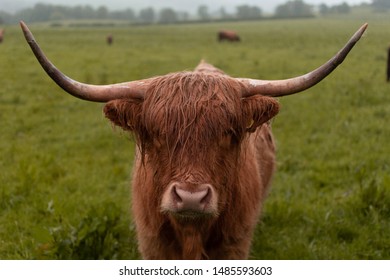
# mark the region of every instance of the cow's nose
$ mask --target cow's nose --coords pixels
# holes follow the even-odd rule
[[[179,212],[201,212],[205,210],[210,202],[212,198],[212,186],[208,184],[203,184],[195,186],[190,186],[184,183],[175,182],[171,186],[171,199],[175,208]]]

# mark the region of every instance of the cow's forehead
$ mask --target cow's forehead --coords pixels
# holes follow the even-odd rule
[[[170,124],[177,126],[188,126],[206,125],[208,121],[211,126],[213,122],[216,125],[228,124],[241,116],[241,108],[240,93],[242,89],[241,84],[228,76],[224,75],[209,75],[201,73],[187,72],[181,72],[162,77],[151,85],[144,102],[144,115],[146,120],[162,126]]]
[[[151,98],[157,99],[160,101],[174,102],[174,104],[183,104],[195,102],[219,100],[224,101],[227,103],[240,98],[244,85],[240,82],[224,74],[212,72],[213,73],[197,72],[178,72],[156,78],[151,84],[147,92],[146,99]]]

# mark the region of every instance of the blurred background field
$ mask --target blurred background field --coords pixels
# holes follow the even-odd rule
[[[266,79],[281,79],[303,74],[317,67],[334,55],[364,22],[370,23],[367,32],[340,67],[320,84],[301,94],[280,98],[281,112],[272,123],[277,145],[278,169],[260,222],[256,231],[251,254],[251,259],[390,259],[390,128],[390,87],[385,78],[387,49],[390,45],[390,18],[385,16],[371,17],[351,16],[346,18],[316,18],[289,20],[269,20],[241,22],[169,25],[90,27],[54,27],[43,24],[29,25],[35,37],[50,59],[66,74],[80,81],[95,84],[104,84],[139,79],[194,68],[202,58],[233,76]],[[6,39],[0,48],[0,259],[139,259],[130,210],[130,183],[134,146],[132,137],[111,126],[102,113],[103,105],[79,100],[67,95],[47,77],[33,56],[18,25],[7,26]],[[243,40],[239,43],[217,43],[216,33],[221,28],[237,30]],[[104,40],[109,33],[113,35],[114,43],[109,47]]]

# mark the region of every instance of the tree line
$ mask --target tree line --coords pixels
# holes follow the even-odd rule
[[[262,18],[262,11],[259,7],[246,5],[236,6],[236,13],[230,14],[222,7],[217,11],[210,12],[208,7],[204,5],[198,7],[197,14],[193,15],[184,11],[177,11],[171,8],[165,8],[158,10],[152,7],[143,8],[137,12],[130,8],[123,10],[115,11],[111,11],[105,6],[101,6],[96,9],[89,5],[80,5],[72,7],[39,3],[32,8],[24,9],[14,14],[10,14],[0,10],[0,23],[15,23],[22,19],[28,22],[60,21],[68,19],[79,20],[85,19],[114,20],[125,20],[134,23],[146,24],[161,23],[173,23],[189,21],[209,21],[218,19],[225,20],[240,20],[257,19]]]
[[[259,19],[270,16],[265,16],[261,8],[256,6],[244,5],[237,6],[234,13],[229,13],[222,7],[218,10],[214,11],[210,11],[206,5],[199,6],[195,15],[182,11],[177,11],[171,8],[165,8],[158,10],[152,7],[147,7],[136,12],[131,8],[115,11],[110,11],[106,6],[101,6],[97,8],[87,5],[81,5],[72,7],[60,5],[53,5],[40,3],[31,8],[27,8],[13,14],[0,11],[0,23],[10,24],[15,23],[22,19],[28,22],[40,22],[51,21],[93,19],[98,20],[124,20],[133,23],[145,24],[162,23],[174,23],[190,21],[206,21],[229,20],[250,20]],[[277,6],[274,13],[271,17],[276,18],[313,17],[316,15],[313,5],[306,4],[303,0],[293,0]],[[324,4],[319,5],[318,10],[320,15],[347,13],[351,12],[351,7],[346,3],[332,6]],[[375,9],[381,11],[390,9],[390,0],[372,0],[371,6]]]

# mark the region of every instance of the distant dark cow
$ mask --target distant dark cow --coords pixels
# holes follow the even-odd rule
[[[106,40],[107,44],[110,45],[113,43],[113,36],[114,35],[111,34],[107,35]]]
[[[108,119],[125,130],[134,133],[137,144],[132,183],[132,193],[134,220],[136,225],[139,249],[145,259],[244,259],[248,257],[253,233],[275,168],[275,146],[272,135],[270,121],[279,111],[279,105],[275,97],[287,95],[306,90],[321,81],[341,63],[362,35],[367,25],[361,27],[342,50],[326,63],[308,74],[290,79],[271,81],[230,77],[215,67],[202,61],[193,71],[173,73],[137,81],[101,86],[84,84],[71,79],[58,70],[45,56],[25,24],[21,23],[26,39],[43,68],[59,86],[72,95],[81,99],[97,102],[105,102],[104,113]]]
[[[228,30],[218,31],[218,35],[217,37],[219,42],[224,41],[232,41],[230,42],[238,41],[236,42],[240,41],[240,38],[236,32]]]
[[[4,39],[4,35],[5,31],[4,29],[0,29],[0,43],[2,43]]]
[[[390,47],[388,48],[387,63],[387,82],[390,82]]]

